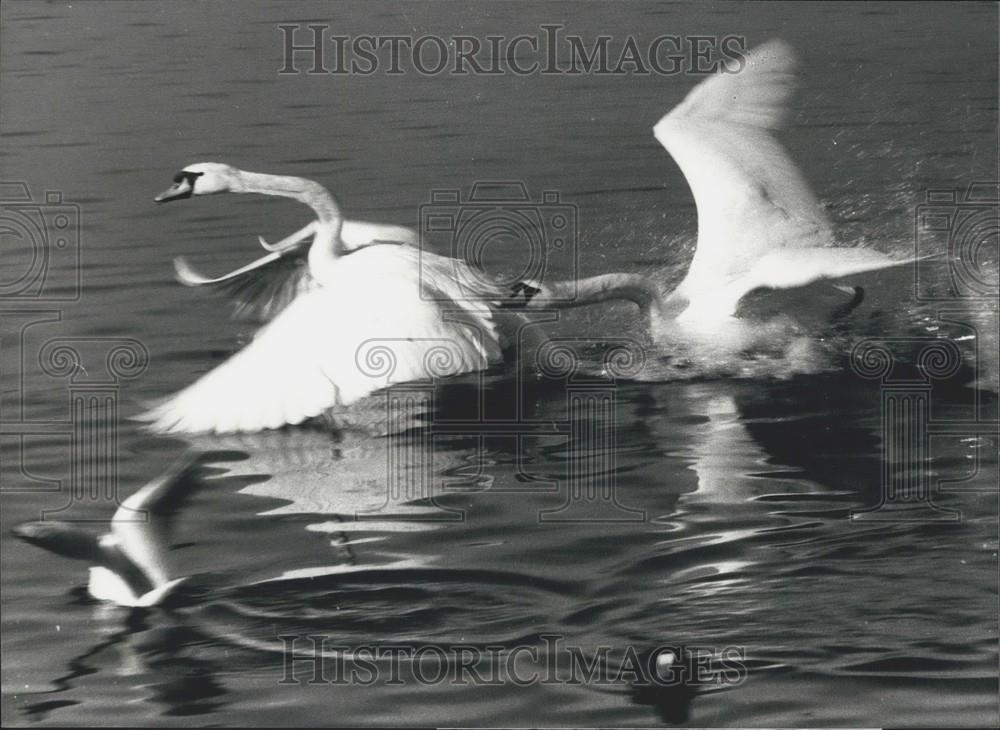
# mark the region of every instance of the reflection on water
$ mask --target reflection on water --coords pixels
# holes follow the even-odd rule
[[[170,558],[178,575],[191,576],[167,607],[135,612],[96,604],[86,595],[84,567],[12,540],[9,527],[63,506],[69,467],[65,409],[69,384],[34,367],[39,350],[53,337],[134,338],[150,352],[149,367],[121,393],[123,416],[218,365],[246,337],[212,293],[180,289],[172,280],[171,258],[183,254],[208,270],[228,270],[258,254],[256,234],[273,241],[304,224],[301,210],[276,201],[207,199],[181,209],[154,209],[149,199],[179,165],[204,158],[322,180],[353,217],[412,225],[432,189],[466,187],[476,180],[525,180],[533,194],[553,189],[580,208],[577,253],[548,262],[556,275],[642,270],[676,284],[691,254],[694,212],[686,185],[650,134],[650,125],[694,84],[689,77],[280,77],[279,22],[326,18],[343,33],[455,33],[453,7],[415,5],[373,12],[370,4],[262,5],[256,13],[164,2],[138,5],[2,3],[4,178],[26,181],[36,197],[56,188],[81,209],[81,298],[2,314],[16,336],[0,348],[3,408],[3,724],[177,724],[389,724],[401,722],[479,725],[981,725],[997,723],[996,310],[971,300],[914,301],[909,270],[882,271],[866,282],[862,306],[839,317],[840,294],[827,289],[750,301],[772,324],[700,342],[648,342],[632,308],[616,305],[569,312],[544,328],[583,355],[584,367],[518,383],[509,372],[485,380],[492,425],[473,420],[477,383],[442,385],[432,416],[393,438],[305,429],[193,442],[207,468],[177,517]],[[914,246],[914,211],[928,188],[955,188],[996,175],[996,6],[844,6],[564,5],[478,5],[461,19],[468,35],[533,32],[543,23],[565,22],[568,32],[704,34],[742,32],[752,45],[779,34],[805,54],[805,85],[787,142],[838,224],[841,242],[908,257]],[[960,511],[961,519],[888,522],[849,519],[884,498],[883,397],[891,383],[859,377],[850,356],[860,339],[910,337],[912,348],[896,343],[897,377],[926,392],[930,449],[923,457],[891,463],[895,474],[927,476],[939,507]],[[151,438],[124,421],[116,428],[119,486],[128,494],[166,466],[188,444]],[[461,672],[473,648],[529,670],[558,666],[556,682],[415,682],[437,662]],[[336,669],[336,658],[394,646],[403,658],[375,660],[376,681],[309,683],[315,656]],[[964,366],[952,376],[917,383],[919,351],[929,336],[959,343]],[[668,646],[685,669],[707,655],[721,673],[660,686],[639,680]],[[580,338],[643,343],[642,367],[613,383],[604,352],[578,349]],[[575,651],[589,660],[605,651],[612,682],[568,681]],[[114,505],[85,499],[72,514],[103,527]],[[47,424],[22,438],[8,429],[8,419],[25,416]],[[931,288],[946,291],[949,271],[930,261]],[[296,637],[292,681],[287,680],[288,637]],[[420,647],[445,647],[441,654],[412,658]],[[569,475],[589,475],[573,493]]]
[[[683,722],[704,703],[725,714],[726,692],[754,691],[761,702],[789,708],[789,693],[801,682],[875,680],[905,693],[916,676],[977,691],[994,679],[995,635],[977,620],[988,613],[993,594],[982,585],[983,571],[996,562],[995,524],[986,505],[996,495],[953,495],[946,502],[966,512],[963,524],[851,524],[848,513],[878,496],[877,392],[839,376],[763,386],[758,383],[623,386],[613,415],[618,441],[614,483],[620,505],[646,512],[645,522],[540,522],[538,517],[565,498],[546,487],[529,487],[532,477],[566,475],[576,444],[564,434],[515,439],[458,437],[412,456],[411,467],[433,461],[433,484],[424,498],[389,504],[385,476],[391,447],[427,443],[418,432],[391,439],[351,438],[301,430],[203,441],[204,461],[214,467],[178,521],[177,554],[190,578],[164,610],[136,614],[93,604],[76,590],[63,610],[86,614],[86,641],[51,691],[22,708],[28,717],[59,720],[64,709],[97,693],[114,701],[105,684],[123,676],[166,716],[225,713],[258,678],[305,702],[311,685],[324,681],[332,698],[363,702],[360,686],[329,679],[368,666],[380,691],[434,711],[435,692],[411,693],[431,659],[443,665],[438,673],[486,671],[490,657],[525,656],[521,677],[553,666],[556,679],[521,693],[509,677],[493,687],[510,713],[539,712],[537,691],[557,691],[560,713],[601,712],[628,696],[640,707],[653,706],[662,721]],[[638,682],[632,660],[666,645],[717,668],[730,650],[733,681]],[[589,661],[603,649],[609,677],[604,685],[572,683],[575,651]],[[565,396],[557,390],[542,391],[532,404],[535,415],[556,425],[565,410]],[[955,441],[939,461],[954,476],[967,469],[968,444]],[[949,573],[949,622],[942,624],[937,587],[923,577],[940,570]],[[256,513],[228,522],[226,512],[250,498]],[[971,695],[969,712],[988,713],[988,700]],[[210,515],[199,516],[199,499],[214,497]],[[443,695],[456,691],[449,683],[430,683]],[[441,647],[440,655],[413,657],[428,647]],[[462,488],[448,487],[463,473]]]

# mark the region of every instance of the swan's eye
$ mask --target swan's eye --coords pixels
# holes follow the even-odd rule
[[[163,202],[188,198],[195,194],[194,188],[196,180],[205,173],[186,170],[182,170],[173,177],[173,184],[170,188],[154,198],[155,202]],[[197,194],[205,194],[205,190],[199,190]]]
[[[201,172],[188,171],[182,170],[174,176],[173,181],[175,184],[179,184],[186,181],[193,189],[193,187],[197,178],[205,174]]]

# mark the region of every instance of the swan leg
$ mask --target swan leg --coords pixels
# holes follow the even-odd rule
[[[258,240],[261,246],[267,251],[273,253],[282,252],[295,246],[314,234],[317,222],[313,221],[301,229],[278,242],[274,244],[268,243],[262,236],[258,236]]]

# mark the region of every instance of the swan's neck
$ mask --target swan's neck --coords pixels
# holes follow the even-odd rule
[[[651,325],[658,325],[659,321],[674,314],[671,307],[666,306],[655,283],[641,274],[610,273],[577,280],[546,282],[535,294],[541,296],[531,296],[522,307],[533,308],[568,308],[587,305],[617,299],[624,299],[636,303],[644,315],[649,318]]]
[[[564,308],[591,304],[616,299],[626,299],[634,302],[644,311],[658,308],[660,303],[659,291],[653,282],[639,274],[610,273],[572,281],[555,282],[546,284],[546,301],[541,306]]]
[[[311,274],[322,281],[324,269],[342,254],[344,248],[340,236],[342,218],[339,206],[330,192],[319,183],[304,178],[241,171],[231,188],[232,192],[272,195],[290,198],[309,206],[318,215],[314,238],[309,251],[308,258]]]
[[[530,308],[567,308],[592,304],[617,299],[624,299],[636,303],[654,330],[667,320],[676,317],[687,305],[687,298],[671,295],[664,300],[656,283],[641,274],[609,273],[582,279],[546,283],[541,290],[542,295],[529,300],[526,306]]]
[[[310,246],[307,257],[310,274],[321,283],[326,283],[334,270],[334,264],[344,251],[344,247],[339,234],[340,225],[339,221],[335,223],[326,223],[321,221],[316,223],[313,240]]]
[[[286,176],[249,172],[240,170],[231,188],[232,192],[245,193],[254,193],[292,198],[312,208],[321,223],[335,223],[339,225],[341,218],[340,208],[331,194],[321,185],[314,181],[293,176]]]

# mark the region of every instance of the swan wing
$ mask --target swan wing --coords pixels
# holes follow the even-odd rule
[[[483,348],[482,355],[491,362],[499,358],[499,351],[494,348],[500,338],[493,317],[493,308],[501,306],[510,296],[510,292],[485,276],[484,272],[474,269],[461,260],[439,255],[424,249],[401,247],[396,255],[399,259],[419,268],[422,296],[431,299],[447,309],[452,320],[463,322],[468,327],[488,335],[481,342]]]
[[[721,73],[704,81],[654,127],[654,135],[678,163],[694,194],[698,217],[697,248],[689,270],[677,293],[691,300],[713,296],[716,291],[744,278],[761,257],[779,250],[830,245],[833,240],[831,224],[803,176],[774,135],[787,119],[790,100],[796,85],[796,60],[789,46],[781,41],[771,41],[746,54],[744,68],[736,73]]]
[[[243,349],[185,389],[140,417],[160,432],[228,432],[251,431],[296,424],[338,405],[349,405],[364,396],[389,385],[483,369],[501,355],[489,311],[480,303],[449,300],[446,292],[459,293],[460,287],[446,278],[447,264],[439,261],[421,266],[419,251],[402,245],[369,246],[338,260],[329,282],[296,298]]]
[[[266,322],[274,318],[298,296],[316,287],[317,283],[309,273],[305,256],[308,246],[296,250],[279,253],[271,253],[244,267],[224,276],[212,279],[201,276],[182,258],[175,259],[178,280],[188,286],[211,286],[224,292],[233,302],[235,318]]]
[[[188,286],[212,286],[225,292],[232,301],[235,318],[261,322],[271,321],[298,296],[315,288],[318,284],[309,272],[306,258],[312,235],[303,236],[292,234],[295,240],[289,245],[283,246],[279,244],[267,255],[226,275],[215,278],[204,277],[197,272],[182,258],[175,259],[175,266],[178,280]],[[346,220],[341,228],[341,240],[348,253],[373,244],[391,243],[416,245],[418,239],[416,231],[402,226]]]

